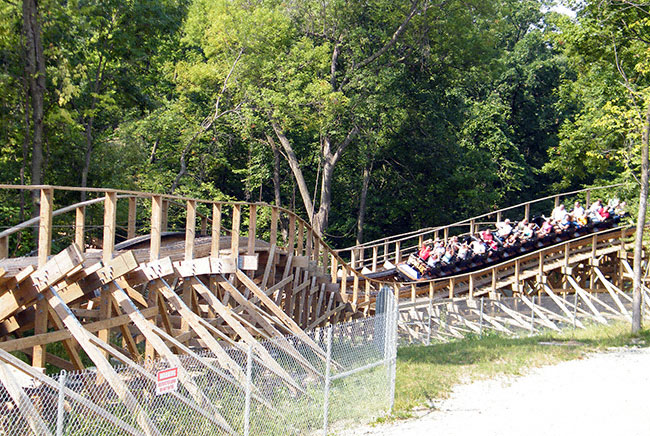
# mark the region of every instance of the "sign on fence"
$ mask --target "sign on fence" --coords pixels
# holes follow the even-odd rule
[[[177,390],[178,378],[178,368],[171,368],[163,370],[157,372],[156,387],[156,395],[161,395],[167,393],[172,392]]]

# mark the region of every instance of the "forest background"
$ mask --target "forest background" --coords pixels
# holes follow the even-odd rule
[[[643,130],[649,125],[650,5],[623,0],[588,0],[568,3],[576,13],[575,18],[553,11],[553,2],[544,0],[365,0],[0,0],[0,182],[124,188],[223,200],[265,201],[293,209],[311,221],[335,248],[423,227],[443,224],[555,192],[618,182],[627,184],[617,195],[632,198],[637,195]],[[0,227],[16,223],[35,213],[37,198],[0,197]],[[14,254],[27,253],[34,243],[28,238],[11,246]]]

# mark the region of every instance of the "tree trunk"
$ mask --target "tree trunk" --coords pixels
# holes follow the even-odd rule
[[[333,178],[333,174],[335,166],[331,159],[326,156],[324,160],[320,194],[320,203],[318,213],[313,217],[312,226],[319,235],[322,235],[325,229],[327,228],[329,219],[329,212],[331,208],[331,191]]]
[[[286,154],[286,158],[294,176],[295,181],[298,185],[298,188],[310,221],[313,226],[313,203],[307,186],[297,157],[288,139],[277,123],[272,121],[271,124],[275,133],[279,140]]]
[[[370,177],[372,170],[373,165],[371,162],[368,166],[364,166],[362,187],[360,199],[359,210],[357,225],[357,230],[356,245],[359,245],[363,243],[363,231],[365,218],[367,194],[368,190]]]
[[[41,31],[38,19],[38,9],[37,0],[23,0],[23,31],[25,39],[25,73],[28,81],[31,99],[32,117],[32,145],[31,184],[43,184],[43,133],[45,81],[45,67],[41,37]],[[36,207],[40,200],[38,191],[32,191],[32,200]],[[37,213],[38,208],[35,207],[33,213]]]
[[[84,189],[87,185],[88,176],[90,165],[93,146],[92,129],[93,121],[93,117],[90,117],[85,126],[86,148],[84,158],[84,164],[82,169],[81,186]],[[80,201],[86,201],[86,192],[82,190]]]
[[[645,224],[648,190],[648,169],[649,171],[648,145],[650,130],[650,102],[646,112],[646,118],[642,137],[641,176],[641,186],[639,200],[639,207],[636,232],[635,236],[634,257],[633,272],[634,270],[633,285],[633,310],[632,333],[637,333],[641,329],[642,317],[642,298],[641,265],[643,246],[643,233]]]

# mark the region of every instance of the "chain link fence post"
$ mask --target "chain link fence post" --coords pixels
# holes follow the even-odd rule
[[[434,296],[430,295],[428,309],[428,322],[427,335],[426,344],[427,346],[431,345],[431,331],[433,304],[433,297]]]
[[[59,381],[58,399],[57,406],[57,417],[56,432],[56,436],[62,436],[64,431],[64,414],[65,392],[64,394],[67,373],[64,369],[60,372]]]
[[[325,378],[324,395],[323,418],[323,436],[327,436],[328,430],[329,402],[330,379],[331,369],[331,362],[332,340],[332,326],[327,327],[326,340],[327,341],[326,348],[326,357]]]
[[[389,377],[390,389],[389,400],[390,402],[389,413],[392,413],[394,408],[395,392],[396,367],[397,347],[398,326],[399,314],[399,308],[397,299],[394,296],[390,295],[389,300],[392,306],[389,306],[391,310],[387,314],[387,321],[391,324],[389,329],[387,329],[389,349],[390,362],[389,363]]]
[[[251,404],[252,382],[252,345],[249,344],[247,350],[246,373],[245,401],[244,420],[244,436],[249,436],[250,432],[250,408]]]
[[[486,297],[481,297],[481,311],[479,314],[478,322],[479,330],[479,335],[483,336],[483,301],[485,298]]]
[[[535,296],[533,296],[532,299],[531,313],[530,322],[530,335],[533,335],[534,333],[534,316]]]

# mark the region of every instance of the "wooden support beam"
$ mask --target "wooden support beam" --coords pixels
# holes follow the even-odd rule
[[[119,284],[129,287],[125,280],[121,279],[111,285],[111,295],[138,329],[146,338],[149,343],[155,348],[157,352],[169,362],[170,366],[178,368],[179,381],[187,390],[198,406],[207,410],[211,416],[214,416],[219,426],[229,432],[234,432],[230,426],[213,405],[184,367],[180,359],[170,350],[159,336],[152,330],[152,325],[140,312]]]
[[[91,337],[95,339],[88,331],[84,329],[58,294],[52,288],[48,288],[43,294],[50,305],[61,319],[66,327],[81,346],[89,357],[95,364],[98,370],[109,384],[118,397],[124,404],[136,417],[136,421],[142,429],[148,435],[162,436],[162,435],[143,408],[138,402],[124,382],[115,371],[109,362],[95,345],[91,341]]]
[[[263,304],[299,338],[321,357],[325,356],[324,351],[307,335],[303,331],[292,318],[291,318],[268,297],[266,295],[248,276],[239,269],[236,274],[243,284],[257,296]]]
[[[157,280],[157,288],[165,299],[184,318],[185,318],[192,329],[212,352],[218,357],[218,364],[227,370],[245,387],[246,378],[244,373],[240,366],[230,357],[222,347],[200,322],[200,317],[191,311],[188,306],[184,303],[167,283],[162,279]]]
[[[189,280],[195,290],[215,311],[225,322],[229,326],[237,333],[243,342],[251,346],[254,352],[260,357],[261,363],[274,373],[285,381],[291,387],[295,390],[305,393],[303,389],[273,358],[268,352],[246,329],[233,315],[229,308],[222,304],[209,290],[204,284],[195,277]]]
[[[162,198],[161,219],[161,232],[167,232],[168,230],[169,207],[169,200],[164,197]]]

